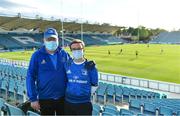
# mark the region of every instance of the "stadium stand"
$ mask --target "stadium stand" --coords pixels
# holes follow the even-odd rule
[[[161,96],[159,93],[157,93],[149,91],[137,89],[126,87],[122,85],[117,85],[111,84],[100,82],[99,85],[98,89],[96,93],[96,98],[95,96],[96,100],[95,101],[100,103],[105,104],[109,102],[110,103],[114,103],[112,104],[119,103],[128,102],[132,99],[153,99],[166,98],[166,96],[164,95]]]
[[[141,116],[148,116],[150,115],[163,116],[161,115],[166,116],[166,115],[168,116],[172,115],[177,116],[179,115],[179,107],[174,108],[174,104],[179,104],[180,100],[178,99],[156,99],[152,100],[131,100],[129,104],[129,108],[127,109],[121,108],[117,108],[120,106],[114,105],[107,105],[93,104],[93,114],[96,115],[115,115],[125,115],[132,116],[130,115]],[[162,103],[159,105],[157,104]],[[140,108],[141,106],[141,110]],[[174,103],[175,102],[177,103]]]
[[[43,33],[26,33],[8,32],[4,32],[0,33],[0,46],[6,50],[24,49],[39,48],[41,45],[42,47],[43,39]],[[126,41],[122,39],[114,36],[110,34],[84,34],[83,37],[84,37],[83,39],[86,45],[99,45],[116,44],[123,43]],[[65,40],[65,45],[67,45],[74,39],[79,39],[81,38],[81,34],[66,34],[64,38]],[[61,38],[61,35],[58,37]]]
[[[146,100],[148,99],[139,100],[135,99],[137,100],[131,100],[129,104],[129,109],[136,112],[138,111],[144,114],[149,115],[178,115],[178,114],[180,110],[180,99],[162,99]]]
[[[147,91],[147,90],[136,89],[124,86],[125,85],[119,85],[103,82],[99,82],[99,86],[94,96],[95,96],[93,101],[95,101],[93,105],[93,115],[134,115],[153,114],[157,113],[162,115],[171,114],[178,114],[179,112],[179,107],[180,101],[178,100],[176,101],[172,99],[166,99],[166,96],[161,96],[161,94],[156,92]],[[26,100],[26,85],[25,81],[27,69],[22,67],[18,67],[14,65],[6,63],[7,64],[0,63],[0,93],[1,97],[0,102],[0,106],[2,110],[5,114],[12,115],[25,115],[23,114],[32,115],[40,115],[31,111],[25,112],[22,111],[22,109],[18,108],[16,104],[25,102]],[[118,107],[123,104],[129,104],[129,109],[123,109]]]
[[[180,44],[180,31],[176,31],[172,32],[162,32],[156,36],[155,35],[151,41],[149,41],[149,43],[153,43],[166,44]]]

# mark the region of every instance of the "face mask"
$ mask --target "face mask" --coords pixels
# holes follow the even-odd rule
[[[78,59],[83,58],[84,52],[83,54],[83,50],[73,50],[72,53],[74,59]]]
[[[47,50],[51,51],[55,51],[57,48],[59,44],[58,41],[48,41],[50,42],[45,41],[45,46],[47,49]]]

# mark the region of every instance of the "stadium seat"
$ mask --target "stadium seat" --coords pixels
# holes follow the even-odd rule
[[[7,111],[8,115],[25,115],[23,111],[20,109],[7,103],[5,103],[5,104]]]
[[[114,103],[115,105],[115,92],[114,85],[110,84],[108,84],[107,88],[106,92],[107,90],[107,95],[106,93],[107,97],[107,102]]]
[[[93,104],[93,110],[98,110],[96,111],[101,112],[101,108],[100,105],[96,104]]]
[[[156,115],[156,110],[157,106],[153,104],[149,103],[144,103],[143,113],[145,114],[152,115]]]
[[[17,88],[16,84],[14,80],[10,79],[8,89],[8,95],[9,99],[15,100],[15,96],[17,89]]]
[[[127,115],[125,116],[129,115],[132,116],[130,115],[135,115],[135,113],[129,110],[125,109],[120,109],[120,110],[119,114],[122,115]]]
[[[98,102],[103,103],[105,104],[106,102],[106,92],[107,84],[105,83],[100,83],[98,88],[97,91],[97,95],[96,93],[97,96],[96,97]]]
[[[18,85],[17,88],[16,100],[21,103],[24,101],[25,87],[21,85]]]
[[[0,116],[1,116],[1,112],[3,107],[4,107],[5,101],[4,99],[0,98]]]
[[[109,113],[114,115],[118,115],[118,112],[120,111],[118,111],[116,106],[108,104],[109,105],[105,105],[103,108],[103,112]]]
[[[106,112],[114,115],[118,115],[119,111],[118,113],[118,110],[116,110],[109,108],[104,108],[104,111],[102,112]]]
[[[121,86],[119,86],[115,85],[115,101],[118,102],[122,103],[123,99],[123,91]]]
[[[161,106],[159,109],[159,114],[162,115],[173,115],[173,109],[169,108],[165,106]]]
[[[100,114],[100,112],[98,110],[94,109],[93,108],[92,115],[95,116],[99,116]]]
[[[128,102],[129,102],[130,92],[130,88],[124,87],[123,88],[123,101]]]
[[[102,108],[107,108],[115,110],[117,110],[117,107],[113,105],[108,104],[106,105]]]
[[[7,92],[8,86],[8,82],[6,80],[2,80],[2,83],[0,89],[0,97],[2,97],[6,99],[7,99],[7,94],[8,90]]]
[[[142,114],[141,108],[143,104],[141,101],[142,100],[131,100],[129,104],[129,109],[136,112],[141,112]]]
[[[112,116],[116,114],[112,114],[109,112],[102,112],[102,116]]]
[[[177,114],[177,116],[180,116],[180,111],[178,111]]]

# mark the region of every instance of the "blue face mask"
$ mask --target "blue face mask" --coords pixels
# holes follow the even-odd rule
[[[83,50],[73,50],[72,53],[74,59],[78,59],[83,58],[84,52],[83,54]]]
[[[45,46],[47,50],[51,51],[55,51],[58,47],[59,44],[58,41],[48,41],[50,42],[46,41],[45,42]]]

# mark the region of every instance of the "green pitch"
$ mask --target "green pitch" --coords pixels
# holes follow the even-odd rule
[[[86,50],[86,56],[88,59],[95,60],[97,64],[99,71],[110,73],[125,75],[154,80],[158,80],[167,82],[180,83],[180,45],[151,45],[150,43],[149,47],[145,44],[128,44],[126,45],[118,45],[104,46],[100,46],[86,47],[85,52]],[[3,58],[7,58],[17,60],[24,60],[29,61],[30,57],[33,52],[34,51],[28,51],[26,52],[18,52],[4,53],[0,53],[0,57]],[[138,51],[138,55],[136,57],[136,51]],[[67,49],[69,53],[69,49],[67,48]],[[110,55],[108,52],[109,49]],[[122,48],[122,53],[121,51]]]

